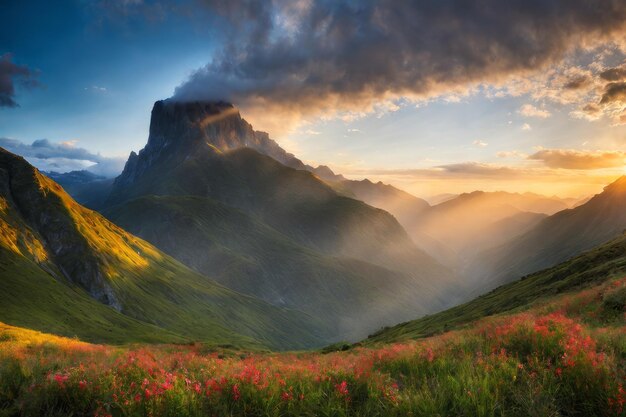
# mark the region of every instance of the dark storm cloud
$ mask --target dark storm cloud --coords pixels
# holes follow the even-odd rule
[[[574,77],[573,78],[569,80],[564,84],[563,88],[573,90],[577,90],[582,88],[586,86],[591,82],[590,77],[589,77],[585,75],[582,75]]]
[[[303,113],[344,108],[366,108],[381,99],[402,96],[424,96],[478,82],[496,82],[508,75],[522,73],[560,60],[577,46],[595,44],[609,40],[623,40],[626,29],[626,2],[618,0],[592,2],[585,0],[487,0],[479,1],[457,0],[382,0],[378,1],[327,1],[301,2],[205,1],[206,5],[228,16],[243,30],[230,32],[220,53],[177,88],[174,97],[178,99],[225,99],[242,106],[271,105],[280,110]],[[577,88],[582,80],[575,80],[570,88]],[[237,16],[236,10],[245,11]]]
[[[64,172],[79,169],[87,168],[91,171],[107,177],[115,176],[122,171],[125,160],[122,158],[113,158],[105,157],[99,154],[94,154],[86,149],[74,146],[74,142],[68,142],[54,143],[46,139],[42,139],[36,140],[30,144],[26,144],[17,140],[8,138],[0,138],[0,147],[4,148],[14,153],[22,156],[39,168],[45,170],[53,169],[60,172]]]
[[[608,81],[618,81],[626,79],[626,67],[614,67],[616,68],[611,68],[604,71],[600,73],[600,77],[605,80]]]
[[[607,104],[617,102],[626,102],[626,82],[614,82],[608,83],[605,87],[604,92],[601,99],[600,104]]]
[[[26,86],[33,86],[37,85],[37,81],[35,79],[36,73],[27,67],[18,65],[14,63],[12,54],[6,53],[0,56],[0,107],[18,107],[19,105],[15,100],[15,87],[18,82]]]

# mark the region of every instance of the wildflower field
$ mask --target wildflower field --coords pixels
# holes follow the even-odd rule
[[[624,318],[626,280],[622,279],[554,299],[518,313],[486,318],[460,329],[425,339],[382,345],[357,345],[330,352],[245,352],[211,348],[204,345],[138,345],[121,347],[94,345],[4,325],[0,326],[0,415],[51,416],[55,415],[92,416],[499,416],[625,416],[626,328]]]

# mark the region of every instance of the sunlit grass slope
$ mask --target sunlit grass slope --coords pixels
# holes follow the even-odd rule
[[[265,346],[276,348],[299,348],[323,343],[326,335],[314,319],[301,312],[279,308],[255,298],[236,293],[189,269],[149,244],[117,227],[100,215],[77,204],[54,182],[41,174],[21,158],[0,150],[0,299],[0,320],[44,330],[57,330],[63,334],[76,334],[90,341],[156,341],[201,340],[214,343]]]
[[[149,324],[124,315],[90,297],[82,288],[59,282],[51,275],[46,273],[35,263],[0,249],[0,316],[2,320],[20,326],[36,329],[67,336],[77,336],[86,340],[114,343],[123,343],[131,341],[142,342],[185,342],[189,339]]]

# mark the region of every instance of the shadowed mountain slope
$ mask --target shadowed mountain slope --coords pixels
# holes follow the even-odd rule
[[[185,196],[147,196],[135,199],[105,212],[107,216],[126,229],[152,242],[163,251],[173,254],[184,263],[198,271],[211,271],[211,276],[221,283],[239,292],[254,295],[278,306],[293,307],[319,318],[330,325],[337,336],[343,339],[356,340],[372,330],[414,314],[426,314],[431,303],[415,303],[415,297],[421,296],[414,287],[414,281],[403,274],[354,259],[328,256],[298,244],[254,217],[205,197]],[[431,289],[420,288],[426,295]]]
[[[100,208],[108,197],[114,180],[113,178],[107,178],[97,175],[85,170],[73,171],[65,173],[49,172],[45,172],[45,175],[61,185],[68,194],[81,205],[96,210]]]

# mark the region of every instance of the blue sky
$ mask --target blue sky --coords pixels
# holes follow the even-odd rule
[[[42,137],[54,141],[75,141],[92,151],[114,156],[127,156],[131,149],[140,149],[146,140],[151,107],[154,101],[170,96],[176,86],[194,69],[200,66],[211,52],[211,40],[208,32],[189,25],[175,16],[166,20],[152,21],[139,17],[128,19],[105,15],[103,9],[86,6],[87,2],[65,0],[57,2],[8,2],[8,6],[3,5],[2,24],[0,30],[3,52],[12,52],[15,62],[39,71],[40,88],[19,89],[19,107],[0,111],[0,135],[28,142]]]
[[[20,107],[0,107],[0,137],[5,145],[47,139],[56,149],[80,148],[93,155],[84,162],[39,159],[31,157],[42,169],[68,170],[99,161],[101,172],[110,175],[119,170],[129,152],[144,147],[153,102],[176,94],[178,98],[209,99],[223,96],[241,107],[242,115],[306,162],[325,164],[351,177],[384,180],[423,196],[446,192],[504,189],[575,195],[598,191],[605,183],[624,173],[626,142],[626,97],[621,90],[600,106],[611,82],[621,88],[626,76],[610,80],[602,74],[613,68],[619,73],[624,65],[624,24],[599,14],[598,27],[612,28],[609,36],[599,37],[591,30],[581,51],[579,34],[539,33],[537,39],[561,37],[552,50],[534,52],[531,58],[539,60],[536,71],[511,57],[505,65],[475,64],[476,58],[454,60],[454,69],[447,71],[448,57],[437,52],[460,49],[444,43],[438,28],[396,34],[386,28],[386,38],[367,32],[372,21],[357,21],[370,10],[396,12],[394,2],[383,2],[362,10],[349,1],[341,10],[334,3],[313,1],[244,3],[208,1],[144,2],[140,0],[66,1],[4,1],[0,15],[0,52],[6,67],[26,68],[38,85],[24,85],[18,76],[12,77],[13,99]],[[414,66],[387,79],[389,68],[376,63],[394,58],[394,43],[403,36],[422,41],[422,49],[414,50],[398,41],[398,53],[416,53]],[[326,13],[346,28],[358,23],[358,31],[335,40],[330,50],[323,41],[336,33],[311,24],[312,16]],[[495,56],[516,56],[497,40],[499,28],[475,35],[503,50]],[[348,48],[359,49],[360,37],[368,42],[358,55],[351,56]],[[443,68],[444,77],[430,72],[429,68]],[[474,19],[487,19],[477,9]],[[232,56],[219,55],[228,46]],[[546,11],[538,10],[537,19],[543,19]],[[310,35],[317,30],[327,30],[319,36]],[[423,60],[425,50],[433,63]],[[360,84],[352,80],[371,77]],[[512,13],[511,19],[527,19]]]

